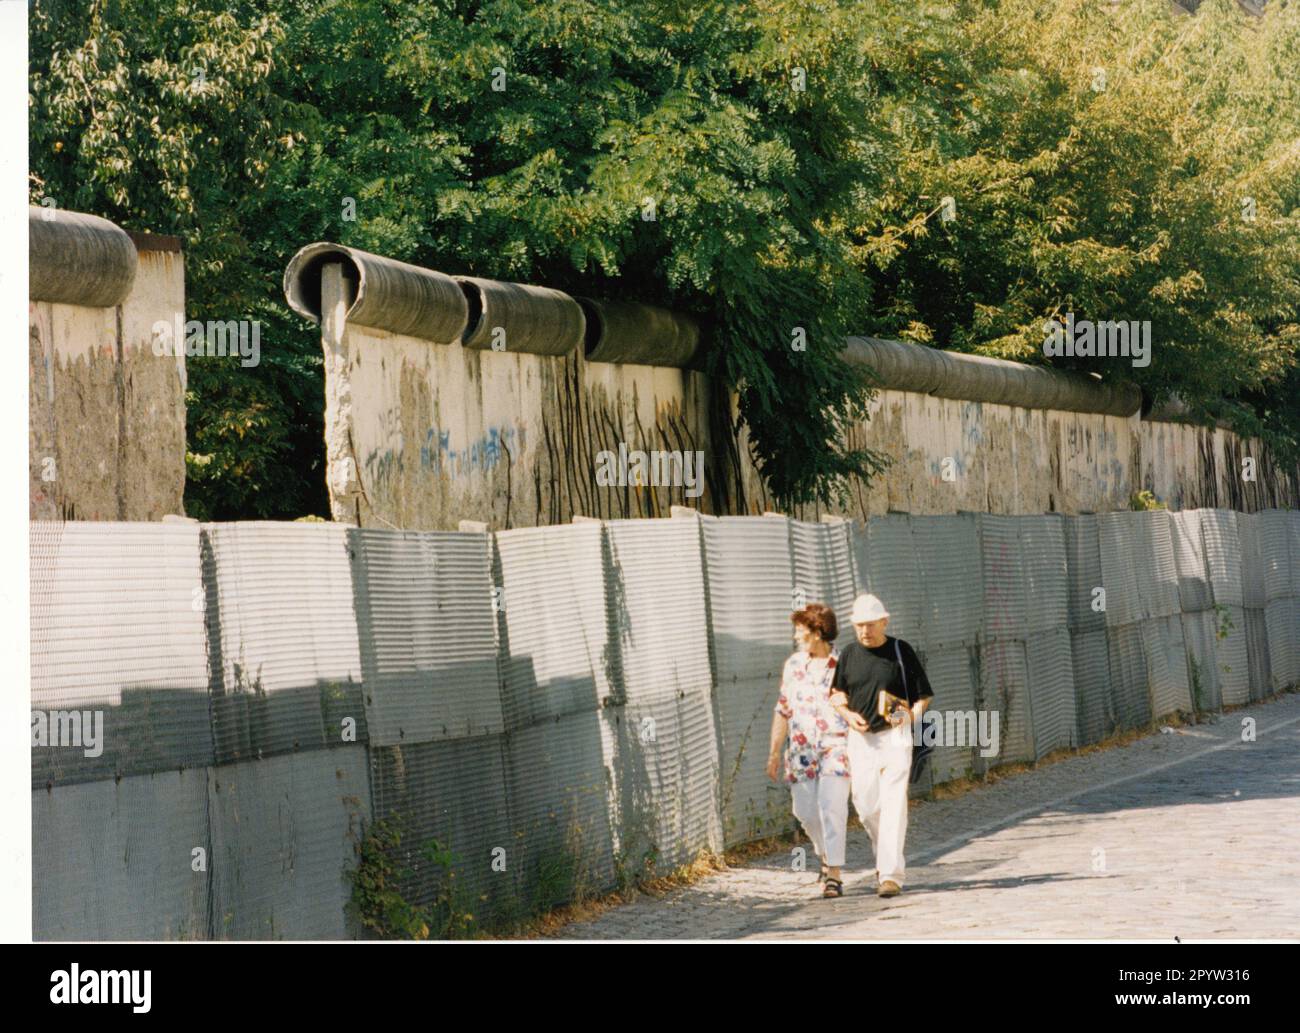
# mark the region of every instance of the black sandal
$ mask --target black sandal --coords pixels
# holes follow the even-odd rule
[[[837,898],[843,896],[843,887],[842,880],[834,878],[826,877],[822,897],[825,898]]]

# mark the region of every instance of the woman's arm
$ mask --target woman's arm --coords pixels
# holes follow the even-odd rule
[[[774,781],[779,780],[780,776],[781,753],[788,735],[788,719],[778,711],[774,711],[770,737],[769,754],[767,766],[767,775]]]
[[[864,732],[868,729],[869,725],[864,717],[848,707],[848,697],[843,691],[835,691],[830,696],[829,703],[833,710],[855,731]]]

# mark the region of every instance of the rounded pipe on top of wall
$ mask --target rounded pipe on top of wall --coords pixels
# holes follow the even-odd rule
[[[566,293],[549,288],[458,275],[455,279],[461,288],[468,304],[468,322],[460,341],[467,348],[556,356],[566,355],[581,345],[585,338],[586,320],[582,307]]]
[[[319,241],[301,248],[288,263],[284,276],[283,290],[291,309],[310,320],[321,322],[321,269],[329,262],[341,262],[351,301],[346,315],[350,323],[440,343],[458,341],[468,322],[468,304],[460,285],[448,275],[342,245]]]
[[[1215,427],[1232,431],[1235,427],[1230,421],[1223,417],[1211,418],[1197,415],[1192,409],[1178,394],[1174,393],[1157,402],[1149,398],[1144,399],[1143,418],[1145,422],[1158,422],[1177,423],[1205,427]]]
[[[114,307],[122,303],[133,286],[138,263],[137,249],[128,234],[114,223],[96,216],[53,208],[29,206],[29,296],[31,300],[104,308]]]
[[[994,404],[1017,405],[1028,407],[1041,407],[1041,399],[1035,396],[1034,389],[1038,383],[1021,376],[1020,371],[1015,364],[988,357],[973,355],[959,355],[953,363],[953,379],[962,386],[963,396]],[[962,363],[963,358],[973,361]]]
[[[586,316],[585,354],[587,361],[633,364],[682,368],[689,366],[699,351],[700,335],[698,324],[690,317],[656,306],[640,303],[577,298]]]
[[[848,362],[868,366],[876,372],[881,388],[930,394],[937,397],[1031,408],[1093,413],[1131,417],[1141,408],[1141,390],[1128,381],[1104,381],[1093,375],[1022,364],[994,358],[951,352],[916,344],[863,337],[851,337],[846,340],[845,357]]]
[[[882,388],[929,394],[937,391],[950,379],[952,366],[948,353],[938,349],[918,347],[914,349],[893,346],[900,343],[872,338],[850,338],[846,340],[845,357],[849,362],[866,365],[876,373]]]

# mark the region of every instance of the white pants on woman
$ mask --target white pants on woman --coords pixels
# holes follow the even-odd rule
[[[808,780],[801,780],[791,785],[793,812],[802,825],[822,863],[832,868],[844,865],[848,809],[851,779],[843,776],[828,775]]]
[[[848,750],[852,775],[852,800],[860,820],[868,832],[875,850],[877,875],[880,882],[891,881],[902,887],[905,872],[904,849],[912,752],[912,729],[907,723],[885,731],[861,733],[851,730],[848,735]]]

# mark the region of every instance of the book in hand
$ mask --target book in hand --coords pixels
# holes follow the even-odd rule
[[[907,709],[909,705],[906,700],[882,690],[878,692],[877,703],[877,714],[888,722],[894,711],[899,708]]]

